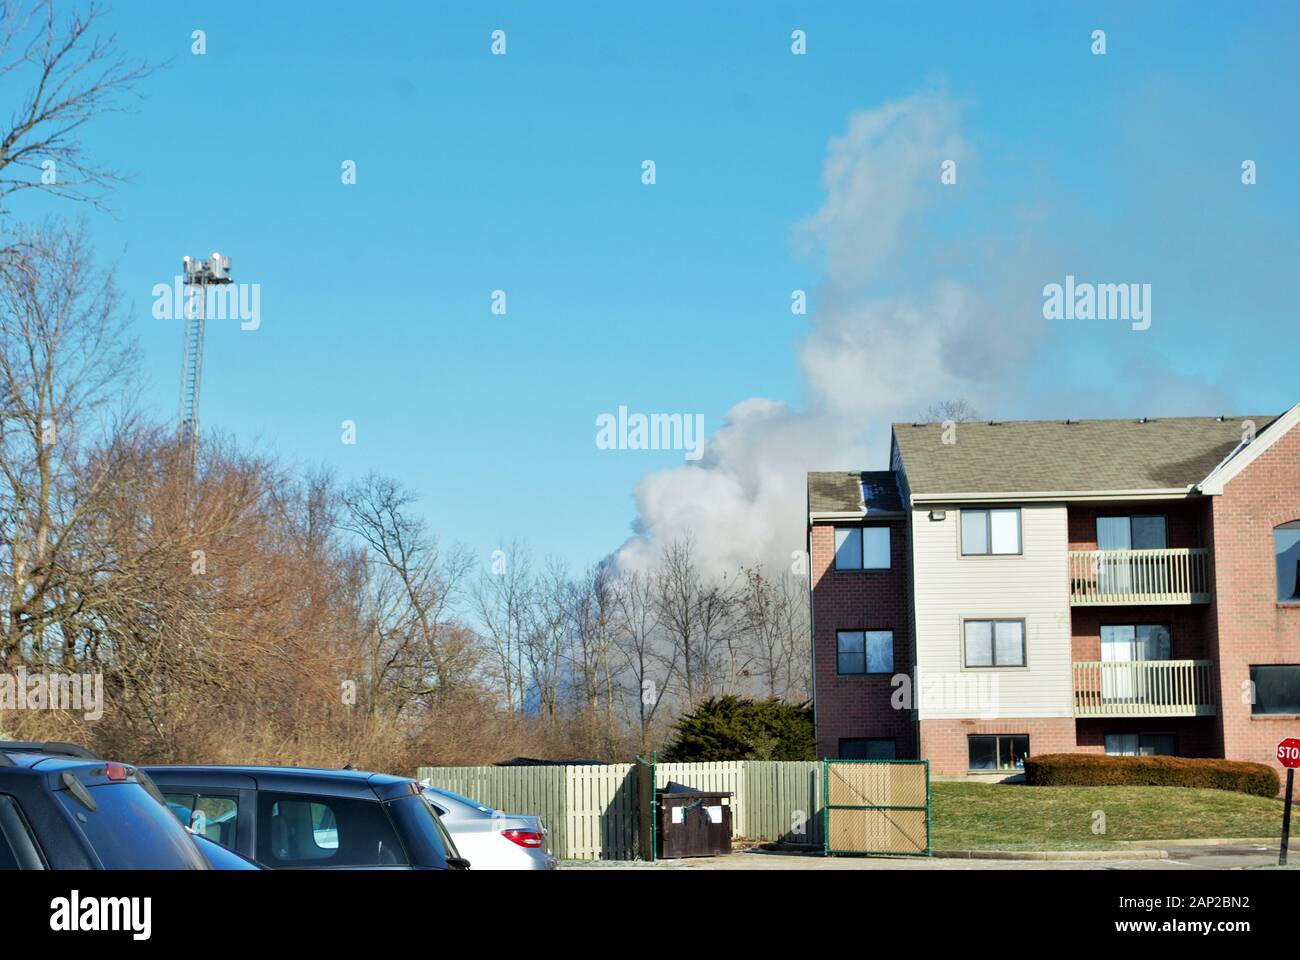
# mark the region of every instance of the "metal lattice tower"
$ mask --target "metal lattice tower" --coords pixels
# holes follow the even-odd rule
[[[197,466],[199,430],[199,409],[207,298],[207,292],[209,285],[230,284],[230,258],[214,253],[208,260],[200,260],[183,257],[184,282],[186,287],[185,323],[179,405],[179,438],[189,449],[192,470]]]

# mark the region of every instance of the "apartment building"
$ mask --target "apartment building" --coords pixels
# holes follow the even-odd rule
[[[808,518],[815,711],[819,753],[832,758],[928,758],[937,773],[1015,774],[1028,754],[1075,751],[1128,755],[1219,756],[1273,763],[1277,740],[1300,733],[1300,403],[1280,416],[894,424],[889,471],[808,474]]]

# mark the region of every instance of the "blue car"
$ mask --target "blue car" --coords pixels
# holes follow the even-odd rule
[[[0,869],[140,869],[201,870],[211,868],[194,837],[171,816],[157,787],[140,770],[128,764],[104,760],[80,746],[68,743],[0,741]]]
[[[151,766],[144,769],[161,791],[175,818],[194,832],[267,869],[466,869],[470,864],[461,857],[439,818],[414,779],[361,771],[251,766],[203,766]]]

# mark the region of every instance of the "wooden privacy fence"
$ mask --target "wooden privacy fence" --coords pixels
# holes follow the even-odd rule
[[[551,850],[563,859],[635,859],[647,816],[645,796],[638,797],[637,767],[631,763],[594,766],[477,767],[419,767],[416,778],[463,795],[505,812],[540,816],[548,830]],[[732,792],[732,827],[735,837],[823,846],[822,762],[735,761],[702,763],[659,763],[655,769],[655,787],[662,787],[671,781],[704,790]]]

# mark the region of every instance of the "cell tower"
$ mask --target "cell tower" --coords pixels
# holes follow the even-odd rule
[[[231,259],[215,252],[206,260],[193,259],[187,256],[183,258],[184,280],[186,287],[185,332],[183,347],[179,408],[179,436],[182,443],[189,447],[192,471],[197,467],[199,428],[199,409],[204,338],[208,286],[230,284]]]

